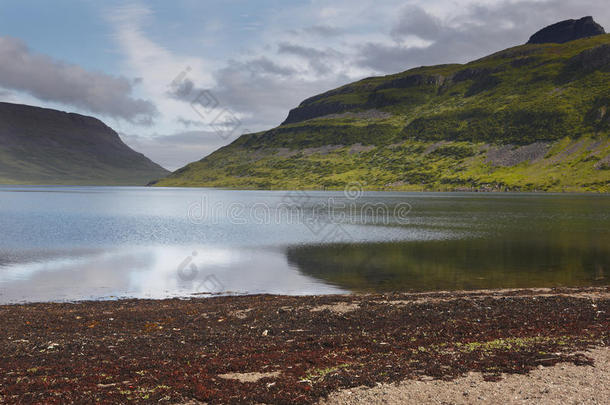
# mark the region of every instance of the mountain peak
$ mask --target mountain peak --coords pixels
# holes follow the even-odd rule
[[[604,28],[593,20],[592,16],[586,16],[577,20],[573,19],[565,20],[548,26],[540,30],[531,36],[527,43],[528,44],[557,43],[564,43],[582,38],[605,34]]]

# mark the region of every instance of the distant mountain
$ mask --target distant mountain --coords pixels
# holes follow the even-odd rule
[[[201,160],[180,169],[155,184],[163,186],[203,186],[286,189],[301,188],[342,188],[353,181],[371,189],[400,190],[471,190],[610,191],[610,36],[590,18],[558,23],[532,36],[532,43],[510,48],[469,63],[421,67],[393,75],[367,78],[307,99],[290,112],[282,125],[269,131],[245,135]]]
[[[140,153],[136,152],[124,144],[116,132],[96,118],[44,108],[0,102],[0,184],[63,184],[86,185],[145,185],[151,181],[164,176],[169,172]]]

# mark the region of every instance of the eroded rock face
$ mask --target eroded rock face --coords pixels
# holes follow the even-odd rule
[[[486,162],[494,166],[507,167],[511,167],[526,162],[534,163],[544,158],[551,146],[551,143],[547,142],[536,142],[531,144],[516,147],[510,144],[504,145],[494,145],[489,148],[487,155]]]
[[[527,43],[530,44],[555,43],[563,43],[582,38],[605,34],[605,31],[603,27],[595,22],[591,16],[587,16],[577,20],[572,19],[559,22],[546,27],[532,35]]]
[[[442,85],[445,79],[442,75],[429,75],[415,74],[402,77],[383,83],[375,88],[377,90],[381,90],[391,88],[406,88],[419,86],[424,85],[435,85],[437,86]]]
[[[327,115],[344,113],[354,107],[354,106],[337,102],[331,102],[312,104],[305,104],[305,102],[298,107],[290,110],[288,117],[281,125],[295,123],[318,117],[327,116]]]

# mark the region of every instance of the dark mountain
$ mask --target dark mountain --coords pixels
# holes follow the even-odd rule
[[[149,182],[164,176],[168,171],[125,145],[115,131],[96,118],[38,107],[0,102],[0,183],[39,184],[144,185]]]
[[[530,44],[557,43],[563,43],[583,38],[606,34],[604,28],[595,22],[591,16],[587,16],[577,20],[571,19],[559,22],[546,27],[532,35],[527,43]]]

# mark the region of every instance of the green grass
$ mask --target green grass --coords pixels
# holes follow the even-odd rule
[[[160,184],[168,186],[202,186],[256,189],[340,189],[350,182],[359,182],[367,189],[390,190],[464,190],[483,188],[510,191],[569,191],[610,192],[610,169],[599,164],[601,157],[610,155],[610,140],[607,135],[599,137],[564,138],[553,142],[545,157],[535,162],[526,161],[509,167],[497,166],[487,161],[486,143],[447,142],[440,146],[436,143],[408,140],[398,145],[380,146],[366,152],[350,153],[351,146],[344,146],[327,153],[310,153],[296,152],[291,156],[282,155],[279,149],[266,149],[253,154],[250,149],[233,147],[224,149],[215,153],[215,159],[207,159],[191,164],[187,170],[164,179]],[[434,149],[427,154],[426,149]]]

